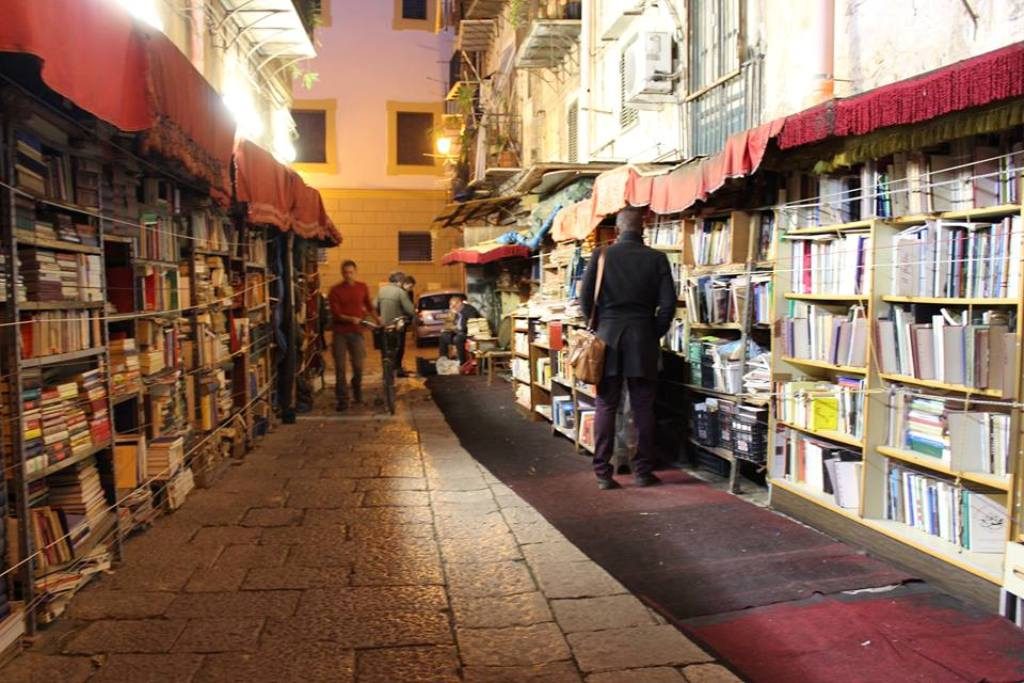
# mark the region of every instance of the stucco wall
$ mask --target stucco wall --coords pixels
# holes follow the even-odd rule
[[[336,99],[336,112],[338,167],[336,174],[304,174],[308,182],[319,188],[439,189],[444,186],[440,175],[387,175],[387,101],[436,104],[443,98],[447,80],[447,61],[451,54],[451,34],[414,30],[393,29],[395,6],[394,0],[331,0],[331,25],[317,30],[319,55],[303,67],[319,76],[311,90],[296,83],[292,92],[296,99]]]

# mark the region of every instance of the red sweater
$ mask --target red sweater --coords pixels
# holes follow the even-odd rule
[[[341,319],[341,316],[353,316],[361,319],[369,315],[372,310],[368,287],[363,282],[355,282],[350,285],[342,281],[330,289],[328,300],[333,319],[332,328],[335,333],[341,334],[361,332],[362,328],[358,325]]]

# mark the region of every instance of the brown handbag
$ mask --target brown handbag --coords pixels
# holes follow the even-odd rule
[[[596,334],[594,327],[605,262],[605,255],[602,251],[598,261],[596,281],[591,315],[586,329],[577,330],[572,337],[569,361],[573,369],[574,378],[588,384],[597,384],[602,380],[604,368],[606,345]]]

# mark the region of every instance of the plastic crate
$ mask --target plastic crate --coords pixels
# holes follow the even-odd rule
[[[733,440],[732,449],[735,457],[760,464],[766,462],[768,437],[767,418],[767,411],[751,411],[739,410],[732,420],[732,432]]]
[[[697,457],[696,459],[698,467],[712,472],[723,477],[728,477],[730,473],[730,463],[722,458],[701,449],[697,449]]]
[[[693,421],[694,437],[698,442],[706,446],[713,447],[719,445],[720,431],[720,426],[715,412],[710,412],[705,409],[701,410],[697,408],[700,406],[706,408],[706,403],[694,404]]]
[[[735,402],[723,399],[719,399],[718,404],[719,442],[723,447],[731,448],[733,441],[733,434],[732,427],[733,419],[736,413],[736,406]]]

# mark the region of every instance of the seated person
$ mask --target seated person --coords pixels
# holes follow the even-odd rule
[[[456,294],[449,299],[449,308],[453,322],[453,329],[442,332],[439,339],[439,347],[440,357],[449,358],[449,347],[454,344],[460,365],[466,362],[466,353],[465,346],[468,329],[468,323],[470,319],[482,317],[480,313],[475,307],[468,303],[463,295]]]

